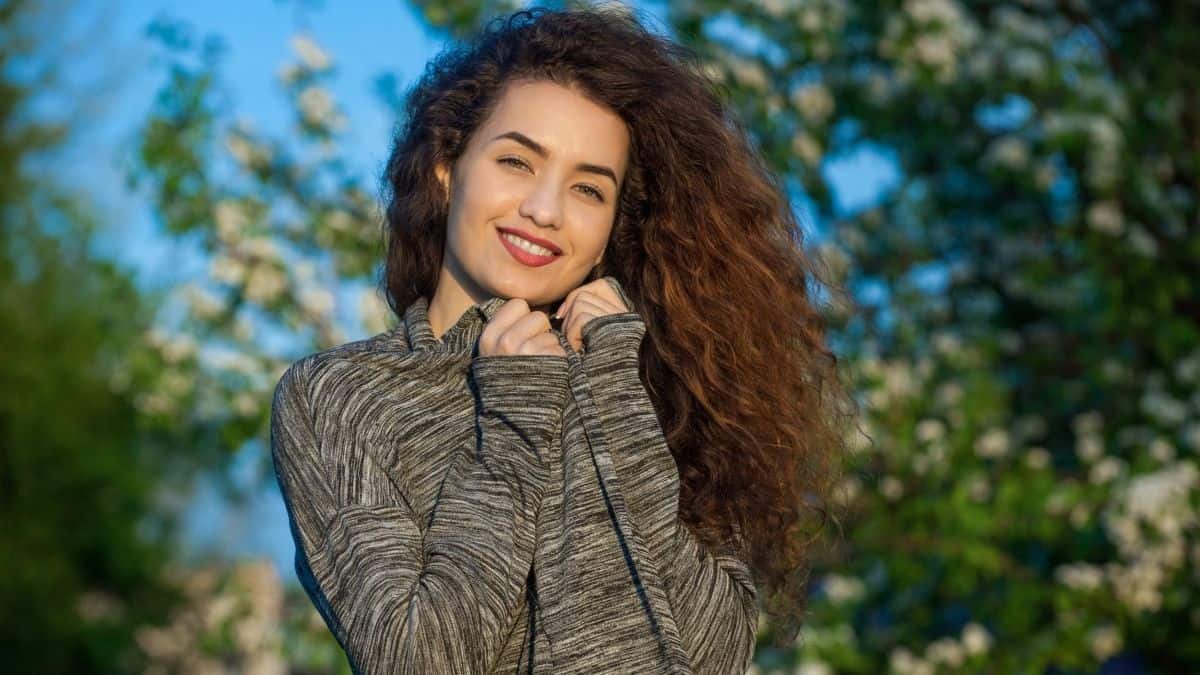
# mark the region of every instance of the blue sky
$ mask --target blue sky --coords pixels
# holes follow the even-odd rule
[[[206,262],[197,252],[160,234],[146,198],[125,188],[122,168],[132,151],[137,124],[145,117],[165,73],[151,61],[156,48],[145,36],[146,26],[158,16],[187,21],[199,35],[218,34],[228,46],[222,64],[223,82],[238,115],[273,136],[286,136],[291,117],[276,77],[281,64],[292,59],[290,40],[299,31],[309,35],[333,56],[337,71],[330,88],[351,122],[344,142],[351,159],[364,176],[376,177],[389,147],[392,119],[372,92],[372,79],[382,72],[393,72],[405,87],[420,74],[426,61],[442,48],[443,36],[427,33],[407,3],[396,1],[368,3],[316,3],[299,0],[218,0],[182,2],[159,0],[82,0],[53,39],[74,46],[64,51],[78,55],[66,74],[80,94],[77,101],[42,100],[45,115],[57,114],[67,107],[86,105],[85,119],[71,145],[57,158],[54,170],[88,188],[112,227],[98,244],[102,253],[133,268],[144,288],[161,287],[204,274]],[[229,506],[206,484],[191,499],[186,537],[194,554],[219,551],[228,555],[268,555],[286,578],[292,578],[293,547],[280,497],[272,484],[239,510]],[[893,171],[878,157],[866,152],[833,162],[829,169],[842,206],[852,208],[866,204],[895,179]],[[252,484],[263,448],[254,443],[235,461],[234,479]],[[666,17],[660,4],[639,3],[662,27]]]

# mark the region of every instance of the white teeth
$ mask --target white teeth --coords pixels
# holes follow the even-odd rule
[[[553,252],[546,248],[532,243],[518,236],[508,233],[501,233],[505,239],[524,250],[536,255],[549,256],[555,255]]]

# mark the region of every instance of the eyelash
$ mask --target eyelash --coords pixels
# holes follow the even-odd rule
[[[527,168],[529,168],[528,164],[516,157],[501,157],[498,161],[505,163],[515,163]],[[597,189],[588,185],[581,186],[585,188],[599,201],[603,203],[604,199],[603,194]]]

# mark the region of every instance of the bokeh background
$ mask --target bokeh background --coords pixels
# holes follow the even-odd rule
[[[847,510],[812,578],[811,614],[794,646],[776,650],[765,623],[752,673],[1200,673],[1200,208],[1200,7],[1195,2],[1120,0],[772,0],[723,2],[631,3],[651,28],[695,48],[772,167],[784,177],[810,246],[837,284],[817,290],[863,412],[840,500]],[[512,4],[462,1],[341,3],[294,0],[2,1],[0,5],[0,594],[0,651],[11,673],[348,673],[345,659],[295,580],[286,516],[271,471],[267,425],[272,388],[287,365],[306,354],[393,327],[375,285],[380,252],[378,182],[403,93],[438,50]]]

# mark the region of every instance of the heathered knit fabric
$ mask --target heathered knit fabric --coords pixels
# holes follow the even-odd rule
[[[296,545],[296,570],[300,581],[358,673],[745,673],[753,656],[758,618],[757,594],[747,566],[729,550],[709,550],[678,519],[679,475],[636,367],[645,326],[636,310],[598,317],[585,325],[581,354],[556,330],[567,356],[478,355],[477,337],[505,300],[497,297],[471,306],[439,340],[432,335],[426,298],[416,299],[395,329],[302,358],[285,372],[275,389],[271,420],[272,453]],[[636,309],[614,278],[605,277],[629,307]]]

